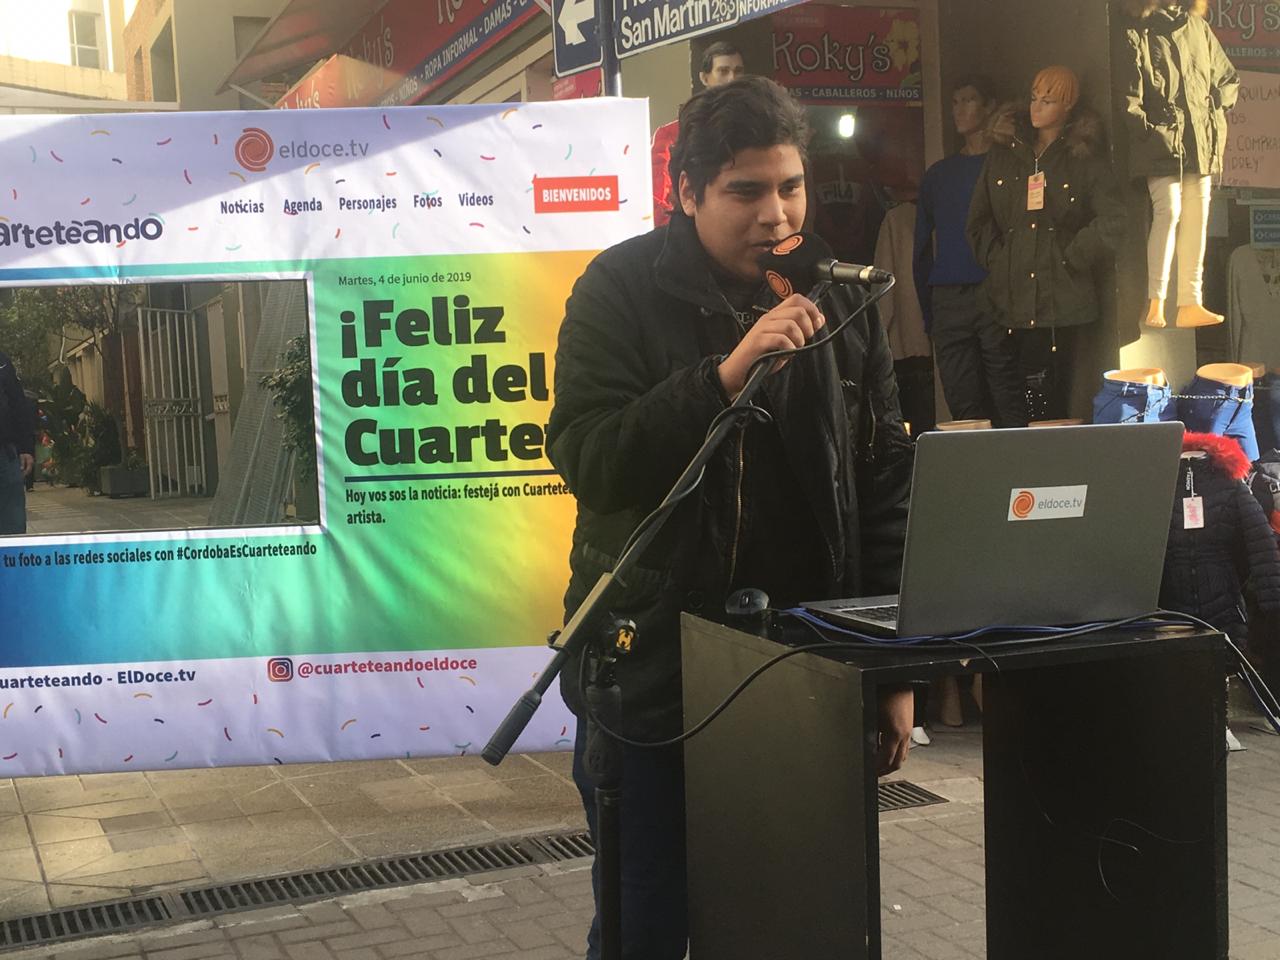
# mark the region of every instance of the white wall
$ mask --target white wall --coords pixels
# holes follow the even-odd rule
[[[0,0],[0,55],[67,65],[72,64],[68,13],[73,10],[99,14],[98,44],[102,58],[101,69],[108,69],[109,33],[107,5],[103,0]]]

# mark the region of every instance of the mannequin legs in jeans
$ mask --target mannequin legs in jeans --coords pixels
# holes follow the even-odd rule
[[[1176,249],[1178,265],[1177,297],[1178,313],[1176,323],[1177,327],[1192,327],[1223,323],[1223,317],[1204,309],[1202,294],[1203,263],[1207,245],[1207,228],[1211,191],[1211,177],[1191,174],[1180,177],[1174,176],[1147,178],[1152,205],[1153,218],[1148,241],[1149,308],[1145,322],[1152,327],[1165,327],[1164,304],[1171,279],[1172,263]]]

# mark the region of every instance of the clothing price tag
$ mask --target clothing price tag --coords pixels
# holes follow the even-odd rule
[[[1185,530],[1198,529],[1204,529],[1203,499],[1198,496],[1192,496],[1183,499],[1183,526]]]
[[[1028,186],[1027,211],[1038,211],[1044,209],[1046,178],[1045,172],[1037,172],[1029,177],[1027,182]]]

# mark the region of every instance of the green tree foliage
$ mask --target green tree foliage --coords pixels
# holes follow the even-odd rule
[[[277,369],[261,379],[260,384],[272,393],[278,411],[277,415],[283,422],[283,441],[286,447],[295,451],[298,475],[301,480],[312,480],[315,476],[316,446],[310,355],[307,336],[291,339]]]

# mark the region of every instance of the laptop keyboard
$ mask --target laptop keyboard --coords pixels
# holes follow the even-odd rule
[[[886,605],[882,606],[841,608],[838,612],[849,614],[862,619],[883,623],[895,623],[898,618],[899,609],[898,605]]]

